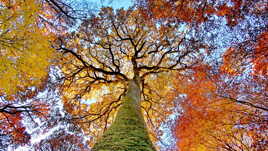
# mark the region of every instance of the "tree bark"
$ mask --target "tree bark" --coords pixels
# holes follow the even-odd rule
[[[140,101],[141,95],[140,97],[141,92],[140,87],[140,81],[136,78],[129,81],[128,85],[128,89],[126,95],[122,99],[123,103],[118,112],[115,120],[109,128],[103,135],[101,139],[96,143],[92,149],[92,151],[156,151],[152,143],[149,138],[147,130],[141,110]]]

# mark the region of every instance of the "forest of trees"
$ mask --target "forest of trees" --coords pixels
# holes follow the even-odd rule
[[[0,151],[26,150],[37,151],[224,151],[266,151],[268,147],[268,0],[134,0],[131,6],[119,9],[104,6],[94,7],[105,1],[53,0],[0,0]]]

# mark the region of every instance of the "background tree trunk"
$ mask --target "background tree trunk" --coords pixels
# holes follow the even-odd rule
[[[118,112],[115,120],[108,130],[104,133],[102,137],[95,145],[91,151],[156,151],[150,139],[149,138],[147,130],[141,110],[140,101],[140,90],[139,81],[136,77],[134,80],[130,80],[128,86],[128,90],[126,94],[122,99],[123,103]]]

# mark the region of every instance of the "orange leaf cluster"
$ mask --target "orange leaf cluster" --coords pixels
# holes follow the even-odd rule
[[[195,8],[196,4],[197,6],[198,0],[180,1],[174,1],[156,0],[149,0],[147,1],[148,5],[148,10],[142,8],[144,16],[148,16],[145,18],[153,18],[157,19],[166,18],[176,18],[186,22],[191,22],[195,21],[199,22],[203,22],[207,19],[206,18],[204,14],[212,14],[215,10],[210,6],[209,6],[204,9],[200,7]]]
[[[209,16],[214,15],[221,16],[225,17],[229,26],[234,26],[238,24],[240,20],[244,18],[243,14],[244,8],[251,6],[252,3],[241,0],[231,0],[231,4],[227,4],[227,1],[226,1],[219,5],[216,4],[206,0],[186,0],[188,1],[182,0],[173,0],[169,1],[165,0],[136,0],[141,8],[143,15],[148,19],[169,19],[173,20],[174,19],[178,19],[182,21],[190,23],[193,22],[201,23],[207,21]],[[263,13],[263,4],[259,4],[257,2],[255,7],[260,9],[260,5],[262,10],[261,13]],[[259,13],[254,11],[255,9],[253,7],[252,11],[250,7],[251,13]],[[267,6],[264,7],[267,8]]]
[[[255,48],[254,56],[253,60],[254,68],[254,72],[257,74],[268,76],[268,44],[268,32],[265,32],[261,34],[258,39],[257,46]]]
[[[236,62],[234,61],[236,58],[237,57],[235,53],[235,48],[230,48],[228,49],[227,49],[223,56],[223,63],[220,68],[220,70],[224,73],[226,73],[230,75],[234,75],[238,74],[236,67],[235,69]]]
[[[208,67],[204,66],[200,66],[196,68],[195,67],[192,75],[188,77],[184,77],[178,76],[175,82],[176,90],[180,95],[179,100],[181,100],[180,105],[183,111],[177,121],[175,129],[175,134],[178,140],[177,145],[180,151],[214,151],[220,148],[226,147],[226,144],[230,145],[234,149],[248,147],[254,147],[254,144],[259,147],[263,148],[266,145],[261,145],[257,142],[267,137],[262,134],[268,127],[263,124],[256,124],[263,129],[259,129],[249,124],[257,121],[261,123],[265,122],[253,116],[249,116],[255,114],[261,117],[261,113],[254,112],[254,109],[239,104],[227,98],[221,97],[218,94],[217,89],[217,85],[219,79],[207,74]]]
[[[1,113],[0,116],[1,126],[0,124],[0,129],[4,131],[5,133],[6,134],[11,136],[14,143],[21,144],[27,143],[30,139],[30,136],[26,133],[25,128],[22,124],[21,122],[22,118],[20,113],[12,114],[7,114]]]

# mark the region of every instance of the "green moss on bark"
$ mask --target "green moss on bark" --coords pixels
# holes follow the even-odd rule
[[[116,118],[114,122],[110,127],[103,135],[101,139],[94,145],[92,151],[155,151],[152,143],[149,138],[148,133],[144,121],[140,108],[139,101],[139,94],[135,94],[132,92],[140,92],[135,90],[129,90],[127,94],[123,99],[123,104],[120,108],[117,114]],[[138,89],[130,85],[129,89]]]

